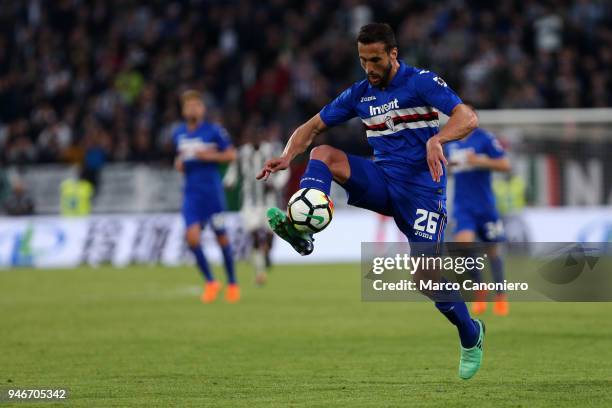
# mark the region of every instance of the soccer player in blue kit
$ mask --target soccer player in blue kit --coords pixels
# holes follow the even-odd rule
[[[492,187],[491,171],[507,172],[511,170],[511,165],[501,145],[494,135],[478,127],[462,140],[452,142],[445,146],[448,153],[448,159],[455,181],[455,188],[453,204],[453,217],[456,223],[454,241],[459,242],[474,242],[477,238],[481,241],[487,243],[488,257],[493,279],[497,283],[503,283],[504,279],[503,266],[503,261],[498,243],[505,239],[503,225],[497,211],[494,193]],[[497,292],[493,310],[496,315],[504,316],[509,313],[509,305],[505,293]],[[478,292],[472,307],[473,314],[482,314],[487,308],[486,293]],[[474,271],[474,279],[481,282],[480,272]]]
[[[236,281],[234,263],[231,246],[223,224],[223,212],[225,208],[225,196],[218,164],[233,161],[236,157],[236,150],[232,145],[225,129],[204,119],[206,110],[201,93],[194,90],[188,90],[181,95],[182,113],[185,121],[174,130],[173,137],[177,152],[175,167],[184,174],[184,195],[182,213],[186,228],[186,241],[206,282],[201,297],[203,303],[213,303],[221,289],[221,284],[215,280],[202,248],[201,241],[202,230],[207,224],[211,225],[215,233],[223,255],[228,284],[225,294],[226,301],[233,303],[240,299],[240,291]]]
[[[301,188],[315,188],[329,195],[332,178],[347,191],[349,204],[393,217],[398,227],[411,242],[437,243],[442,241],[446,219],[445,200],[445,166],[447,162],[443,152],[443,144],[464,137],[477,127],[478,118],[471,108],[465,105],[440,77],[433,72],[412,67],[398,60],[398,48],[393,31],[388,24],[372,23],[362,27],[356,40],[360,62],[367,78],[352,85],[313,117],[295,130],[288,142],[282,155],[267,162],[256,178],[265,179],[269,174],[288,168],[293,158],[306,150],[316,136],[326,129],[358,116],[365,125],[367,138],[374,151],[374,161],[352,155],[327,145],[318,146],[311,150],[309,163],[300,183]],[[436,307],[458,329],[460,340],[460,353],[459,376],[464,379],[472,378],[481,366],[483,351],[484,327],[481,321],[472,319],[464,301],[454,302],[435,302]],[[269,222],[275,233],[288,242],[302,255],[309,254],[314,249],[311,234],[298,232],[281,209],[270,208],[268,212]],[[451,117],[443,129],[439,131],[438,109]]]

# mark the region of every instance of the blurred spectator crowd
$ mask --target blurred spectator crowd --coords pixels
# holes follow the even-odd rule
[[[341,90],[362,76],[353,39],[360,26],[371,21],[386,21],[394,27],[400,47],[400,57],[409,64],[437,71],[465,99],[482,108],[610,107],[612,96],[612,2],[601,0],[497,0],[393,1],[325,0],[212,1],[198,0],[170,1],[98,0],[3,0],[0,12],[0,159],[4,165],[59,162],[78,163],[94,173],[109,161],[169,163],[172,158],[171,131],[180,119],[178,95],[187,88],[204,89],[210,115],[223,123],[237,142],[261,136],[285,140],[297,124],[315,113]],[[359,124],[326,134],[338,146],[357,153],[369,152]]]

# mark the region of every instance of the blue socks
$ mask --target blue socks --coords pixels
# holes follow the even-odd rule
[[[472,279],[475,283],[482,283],[482,272],[479,270],[475,268],[469,272]]]
[[[234,262],[233,257],[232,248],[230,244],[221,247],[222,253],[223,255],[225,268],[227,276],[227,280],[229,284],[235,284],[236,282]]]
[[[501,256],[490,257],[490,264],[492,276],[495,283],[503,283],[504,277],[503,264],[503,260]],[[502,291],[498,293],[504,293]]]
[[[436,301],[436,299],[462,299],[460,293],[455,290],[438,291],[435,295],[425,294],[431,299],[435,301],[436,308],[458,329],[461,345],[465,348],[471,348],[475,346],[478,341],[480,333],[478,325],[471,318],[467,307],[465,301]],[[442,277],[440,282],[447,282],[446,278]]]
[[[471,319],[465,302],[436,302],[435,304],[438,309],[451,323],[457,327],[459,333],[461,344],[464,348],[472,348],[477,344],[480,334],[478,325]]]
[[[465,302],[436,302],[435,305],[440,311],[451,323],[457,327],[463,348],[471,348],[475,346],[479,338],[479,328],[471,318]],[[333,177],[331,172],[327,165],[321,160],[311,159],[301,180],[300,184],[300,188],[313,188],[322,191],[328,195],[330,194],[331,184]]]
[[[331,172],[327,165],[322,161],[314,159],[311,159],[308,164],[305,172],[300,181],[300,188],[313,188],[322,191],[328,195],[330,194],[331,184],[333,177]]]
[[[190,251],[192,252],[194,256],[199,269],[207,282],[215,281],[211,271],[208,262],[200,245],[196,247],[189,247]]]
[[[206,281],[209,282],[214,281],[214,277],[201,246],[193,248],[189,247],[196,260],[198,267]],[[235,270],[232,249],[231,245],[228,245],[221,248],[224,260],[225,268],[227,276],[227,280],[229,284],[236,284]]]

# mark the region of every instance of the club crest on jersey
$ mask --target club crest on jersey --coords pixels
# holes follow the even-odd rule
[[[395,127],[393,119],[390,115],[387,115],[384,120],[385,123],[388,129],[392,130],[390,131],[395,131]]]

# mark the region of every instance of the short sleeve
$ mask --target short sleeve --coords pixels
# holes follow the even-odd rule
[[[231,140],[229,134],[226,129],[220,126],[215,126],[215,135],[214,139],[217,145],[219,150],[221,151],[225,150],[232,145]]]
[[[351,87],[344,91],[328,104],[320,111],[320,117],[327,127],[331,127],[345,122],[356,116],[353,98],[353,88]]]
[[[459,97],[448,85],[444,80],[435,73],[426,70],[422,70],[415,74],[413,78],[417,94],[430,106],[435,108],[449,116],[454,108],[459,104],[463,103]]]
[[[492,134],[484,132],[485,142],[485,153],[491,158],[500,158],[505,156],[505,152],[498,139]]]

